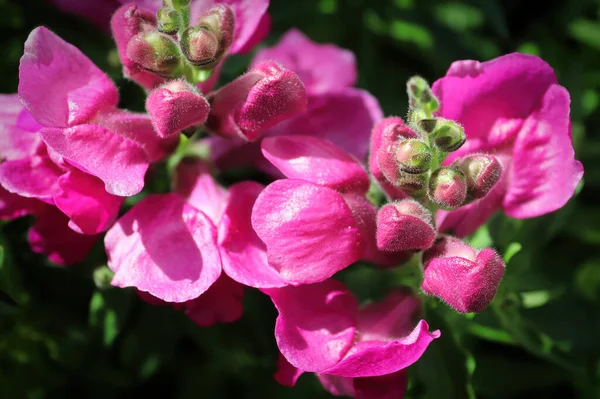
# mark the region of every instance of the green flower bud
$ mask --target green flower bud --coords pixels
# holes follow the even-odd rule
[[[466,136],[462,127],[453,121],[438,121],[437,125],[431,135],[433,142],[437,148],[444,152],[452,152],[458,150],[463,145],[466,140]]]
[[[179,77],[183,72],[183,61],[179,47],[175,41],[168,35],[158,32],[139,33],[128,43],[127,52],[128,57],[143,68],[160,76],[171,78]]]
[[[401,171],[411,174],[420,174],[425,172],[430,169],[431,151],[428,145],[423,141],[419,139],[409,139],[402,142],[398,145],[398,150],[396,154],[396,159]]]
[[[163,33],[171,35],[177,33],[181,26],[181,22],[179,13],[176,10],[168,8],[161,8],[157,13],[158,26],[158,30]]]

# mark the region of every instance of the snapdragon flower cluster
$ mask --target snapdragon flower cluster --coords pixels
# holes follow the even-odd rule
[[[264,37],[268,30],[267,1],[229,0],[208,6],[204,1],[169,0],[125,3],[112,14],[111,26],[125,75],[146,89],[146,114],[118,109],[118,88],[85,55],[44,27],[36,28],[27,39],[20,67],[18,94],[1,96],[0,133],[0,217],[6,220],[32,214],[36,219],[28,237],[32,249],[63,265],[80,262],[102,234],[114,287],[134,287],[142,300],[183,310],[200,327],[239,319],[243,312],[243,289],[254,288],[269,296],[278,312],[274,335],[281,354],[275,378],[284,385],[293,385],[302,373],[314,373],[329,393],[365,399],[403,396],[407,386],[406,371],[441,334],[422,320],[422,299],[411,288],[398,286],[378,302],[362,304],[334,274],[359,262],[378,268],[398,267],[416,259],[422,270],[421,292],[438,298],[460,313],[482,312],[492,300],[506,269],[501,256],[492,248],[473,248],[463,240],[499,210],[514,218],[535,217],[561,208],[573,194],[584,172],[571,145],[568,91],[558,84],[551,67],[538,57],[514,53],[486,62],[458,61],[431,87],[419,76],[407,82],[410,107],[406,118],[384,117],[375,98],[356,87],[356,68],[353,53],[335,46],[315,44],[297,30],[290,30],[275,47],[258,50],[247,73],[214,90],[219,72],[228,55],[247,51]],[[240,167],[261,170],[272,180],[266,186],[254,181],[240,181],[224,188],[214,177],[221,171]],[[166,159],[176,160],[169,193],[155,194],[147,191],[152,168],[161,167]],[[119,218],[125,197],[143,196]],[[196,145],[209,150],[205,157],[194,156]]]

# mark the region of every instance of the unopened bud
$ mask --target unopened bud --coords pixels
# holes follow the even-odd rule
[[[429,88],[428,82],[420,76],[413,76],[408,80],[407,85],[407,91],[410,98],[420,99],[423,92]]]
[[[97,288],[102,289],[109,288],[114,274],[108,267],[109,266],[104,265],[97,268],[93,271],[93,280]]]
[[[384,205],[379,211],[377,215],[377,231],[376,235],[378,248],[383,251],[392,252],[428,249],[432,244],[436,236],[436,231],[433,225],[433,216],[426,208],[416,201],[411,199],[408,199],[397,202]]]
[[[183,33],[181,39],[181,47],[183,52],[186,57],[193,65],[201,67],[212,66],[216,64],[217,58],[216,58],[219,51],[219,43],[217,37],[208,29],[203,27],[195,26],[186,29]]]
[[[428,195],[431,200],[445,209],[455,209],[461,206],[465,202],[467,193],[467,185],[465,176],[461,171],[455,168],[447,167],[442,167],[433,172],[429,180]]]
[[[138,64],[143,68],[164,77],[177,77],[181,75],[183,63],[182,62],[181,53],[177,44],[172,38],[165,34],[157,32],[150,32],[146,33],[141,33],[132,38],[127,47],[127,56],[133,61]]]
[[[164,8],[171,8],[177,10],[181,8],[189,6],[191,4],[191,0],[163,0],[162,3]]]
[[[500,179],[502,172],[502,166],[496,157],[486,154],[474,154],[463,157],[453,164],[464,173],[467,183],[467,200],[470,201],[482,198],[486,196]]]
[[[173,80],[151,92],[146,101],[146,108],[150,117],[156,133],[162,138],[166,138],[176,134],[184,130],[204,123],[207,119],[210,108],[206,99],[198,92],[197,88],[184,81]]]
[[[179,13],[175,10],[170,8],[162,8],[157,11],[158,29],[159,31],[170,35],[177,33],[181,26],[181,21]]]
[[[499,284],[503,276],[505,267],[503,260],[497,252],[489,248],[478,251],[472,248],[455,237],[444,236],[435,241],[434,245],[423,254],[424,277],[421,287],[426,294],[438,297],[460,313],[482,312],[489,304],[495,295]]]
[[[435,129],[437,125],[438,121],[437,119],[421,119],[417,124],[417,125],[423,132],[428,133],[432,133]]]
[[[421,197],[425,195],[427,190],[427,174],[413,174],[401,173],[395,182],[393,182],[395,186],[399,188],[405,193],[413,197]]]
[[[444,152],[452,152],[458,150],[463,145],[466,140],[466,137],[463,128],[454,121],[438,121],[437,125],[431,134],[435,145],[439,149]]]
[[[423,109],[419,108],[410,108],[408,112],[408,119],[413,125],[418,126],[421,121],[428,118],[428,114]]]
[[[425,172],[430,169],[431,154],[431,150],[425,142],[419,139],[410,139],[402,141],[398,146],[398,149],[396,155],[396,160],[401,171],[411,174],[420,174]]]
[[[433,112],[437,110],[439,106],[439,102],[433,94],[429,85],[426,80],[418,76],[414,76],[407,81],[407,91],[409,96],[411,108],[424,108],[429,112]]]

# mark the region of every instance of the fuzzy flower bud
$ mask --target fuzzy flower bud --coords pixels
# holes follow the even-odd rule
[[[467,200],[470,201],[485,197],[500,179],[502,172],[502,166],[496,157],[486,154],[470,154],[454,162],[454,166],[460,169],[465,175],[467,183]]]
[[[427,174],[409,174],[401,172],[397,179],[394,183],[396,187],[400,188],[403,192],[410,196],[415,197],[422,197],[426,195],[427,189]]]
[[[146,101],[146,108],[150,116],[155,130],[161,138],[165,138],[174,135],[187,128],[205,123],[210,109],[208,102],[198,91],[195,87],[184,81],[175,80],[167,83],[151,92]]]
[[[431,134],[436,147],[445,152],[452,152],[458,150],[463,145],[466,140],[466,136],[462,127],[453,121],[437,121],[434,129]]]
[[[503,260],[497,252],[489,248],[478,251],[454,237],[445,236],[438,239],[431,248],[426,251],[423,256],[424,278],[421,287],[426,294],[438,297],[460,313],[482,312],[493,299],[504,273],[505,266]]]
[[[426,80],[418,76],[414,76],[407,81],[407,90],[409,97],[411,108],[423,108],[430,112],[436,111],[439,107],[439,101],[435,96]]]
[[[206,126],[209,132],[231,138],[241,138],[248,141],[256,140],[263,131],[305,110],[307,100],[305,88],[299,77],[293,72],[274,62],[266,61],[259,64],[248,72],[210,95],[211,110]]]
[[[143,68],[164,77],[176,77],[181,75],[183,66],[182,62],[181,53],[177,44],[172,38],[165,34],[158,32],[149,32],[136,35],[129,43],[127,47],[127,55],[130,59]]]
[[[159,31],[170,35],[177,33],[181,26],[181,19],[179,14],[176,10],[169,8],[162,8],[157,11],[158,29]]]
[[[458,169],[450,167],[441,167],[432,173],[429,182],[428,195],[431,200],[445,209],[455,209],[459,207],[465,202],[467,193],[467,183],[464,174]]]
[[[425,172],[430,169],[431,151],[427,144],[423,140],[417,139],[409,139],[403,141],[398,145],[398,149],[396,153],[396,160],[401,171],[411,174],[420,174]]]
[[[411,199],[408,199],[397,202],[384,205],[379,211],[377,215],[377,231],[376,235],[378,248],[383,251],[394,252],[413,250],[421,250],[429,248],[433,243],[436,236],[436,231],[433,225],[433,216],[428,210],[417,201]]]

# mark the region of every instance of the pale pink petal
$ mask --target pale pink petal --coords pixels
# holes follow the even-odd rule
[[[122,196],[129,196],[137,194],[142,190],[144,183],[144,176],[149,164],[148,158],[142,147],[137,143],[100,126],[94,125],[80,125],[65,129],[45,128],[39,133],[46,144],[72,164],[83,171],[99,178],[105,183],[106,191],[112,194]]]
[[[223,274],[222,274],[212,286],[204,293],[197,298],[186,303],[186,315],[193,321],[200,326],[205,327],[210,326],[216,323],[231,323],[241,318],[243,311],[243,297],[244,287]]]
[[[348,206],[341,195],[333,190],[304,181],[287,179],[276,181],[265,188],[256,201],[252,215],[252,224],[259,237],[266,244],[269,263],[287,282],[304,284],[322,281],[359,259],[362,254],[364,245],[360,230],[356,223]]]
[[[117,218],[120,207],[124,198],[112,195],[106,192],[104,188],[104,183],[95,177],[82,172],[74,168],[69,172],[58,178],[58,192],[54,197],[54,201],[57,207],[70,218],[69,227],[78,232],[84,234],[96,234],[107,230]]]
[[[340,282],[331,279],[321,283],[294,287],[275,288],[263,290],[273,301],[279,313],[275,328],[275,335],[278,347],[290,364],[304,371],[318,372],[335,365],[349,349],[355,340],[355,326],[358,308],[357,302],[349,290]]]
[[[217,183],[212,176],[209,164],[201,160],[190,158],[184,158],[179,164],[176,169],[175,176],[175,191],[190,205],[201,211],[209,217],[216,225],[219,221],[227,204],[229,196],[228,191]]]
[[[513,171],[503,203],[503,208],[508,215],[515,218],[529,218],[538,216],[560,209],[572,196],[583,175],[583,165],[574,159],[569,116],[570,97],[568,91],[562,86],[552,85],[544,95],[540,110],[531,115],[525,123],[514,144],[513,161]]]
[[[68,227],[68,218],[54,207],[48,207],[45,213],[38,216],[37,220],[30,229],[28,233],[28,240],[31,247],[32,251],[45,255],[53,262],[60,265],[71,265],[83,261],[99,237],[98,235],[85,235],[77,233]]]
[[[41,127],[31,116],[29,112],[23,108],[16,95],[0,95],[0,161],[9,161],[27,158],[33,154],[38,146],[40,141],[39,135],[35,134]]]
[[[98,124],[114,132],[139,144],[144,150],[152,163],[163,159],[175,151],[179,142],[179,136],[175,136],[164,138],[159,137],[155,131],[150,118],[147,114],[141,113],[136,113],[119,110],[112,110],[111,112],[103,113],[99,119]]]
[[[320,44],[312,41],[300,31],[296,29],[290,29],[283,35],[278,44],[272,47],[260,50],[252,60],[253,66],[261,61],[272,60],[277,61],[287,68],[292,70],[298,74],[309,92],[323,94],[355,85],[357,78],[356,61],[354,55],[351,51],[341,48],[333,44]]]
[[[549,87],[557,82],[554,72],[550,66],[540,58],[532,55],[517,53],[511,53],[483,63],[472,61],[456,61],[450,68],[446,76],[433,83],[433,92],[439,98],[441,105],[438,114],[448,119],[456,120],[464,127],[468,140],[475,137],[486,137],[498,118],[525,118],[538,107],[540,99]]]
[[[305,372],[291,365],[284,356],[280,353],[278,357],[277,364],[277,370],[274,375],[274,379],[279,383],[284,386],[291,387],[295,385],[298,379],[298,378]]]
[[[100,109],[115,107],[118,102],[118,92],[112,81],[79,50],[56,35],[45,27],[38,27],[31,32],[25,44],[24,54],[21,59],[19,70],[19,97],[22,103],[40,124],[50,127],[66,127],[88,122]]]
[[[286,281],[280,276],[278,272],[269,265],[267,258],[266,247],[254,231],[251,224],[252,209],[256,199],[264,187],[258,183],[247,181],[232,185],[229,189],[229,198],[218,226],[218,233],[224,272],[238,282],[248,286],[262,288],[281,287],[287,285]]]
[[[320,138],[299,135],[295,136],[281,136],[262,139],[262,154],[287,177],[291,179],[301,179],[342,192],[348,192],[367,193],[370,183],[369,177],[363,167],[350,155],[329,141]]]
[[[409,366],[419,359],[431,342],[440,335],[438,331],[430,332],[427,322],[421,320],[410,334],[403,338],[389,342],[379,341],[364,341],[354,345],[341,361],[332,367],[323,371],[324,373],[347,377],[366,377],[379,376],[394,373]]]
[[[167,302],[185,302],[196,298],[208,290],[221,274],[221,262],[216,240],[216,229],[213,224],[203,213],[188,205],[176,194],[148,196],[126,213],[106,234],[105,245],[109,260],[108,265],[115,274],[111,284],[121,287],[133,286]]]

